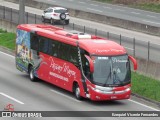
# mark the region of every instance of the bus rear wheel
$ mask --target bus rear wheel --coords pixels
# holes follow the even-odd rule
[[[81,100],[82,98],[80,94],[80,89],[78,84],[76,84],[74,90],[74,92],[76,99]]]
[[[37,81],[37,79],[34,75],[34,70],[32,66],[30,66],[29,69],[29,76],[31,81],[33,82]]]

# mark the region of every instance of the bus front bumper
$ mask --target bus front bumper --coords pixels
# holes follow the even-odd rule
[[[123,90],[116,91],[104,92],[103,90],[103,92],[99,90],[91,89],[89,91],[89,98],[94,101],[98,101],[113,100],[118,100],[129,99],[131,94],[131,92],[130,88],[130,87]]]

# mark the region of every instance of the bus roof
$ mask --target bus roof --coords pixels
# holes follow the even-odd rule
[[[36,32],[36,34],[52,39],[63,42],[64,43],[76,46],[78,42],[78,44],[79,46],[88,52],[93,55],[119,55],[126,54],[126,50],[122,46],[115,42],[93,35],[91,35],[83,33],[76,31],[68,31],[58,27],[50,25],[38,24],[22,24],[17,26],[17,29],[19,29],[30,32]]]

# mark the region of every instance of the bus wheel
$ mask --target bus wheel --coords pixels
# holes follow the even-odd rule
[[[77,83],[75,86],[74,92],[76,99],[81,100],[82,98],[80,95],[80,89]]]
[[[29,70],[29,74],[30,80],[34,82],[37,81],[36,77],[34,75],[34,71],[32,66],[30,66]]]

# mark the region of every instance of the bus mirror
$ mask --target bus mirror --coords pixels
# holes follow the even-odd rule
[[[137,70],[138,66],[137,62],[135,58],[129,55],[129,59],[131,60],[133,64],[134,70]]]
[[[94,71],[94,64],[92,60],[89,56],[85,55],[85,56],[89,63],[90,68],[90,72],[93,73]]]

